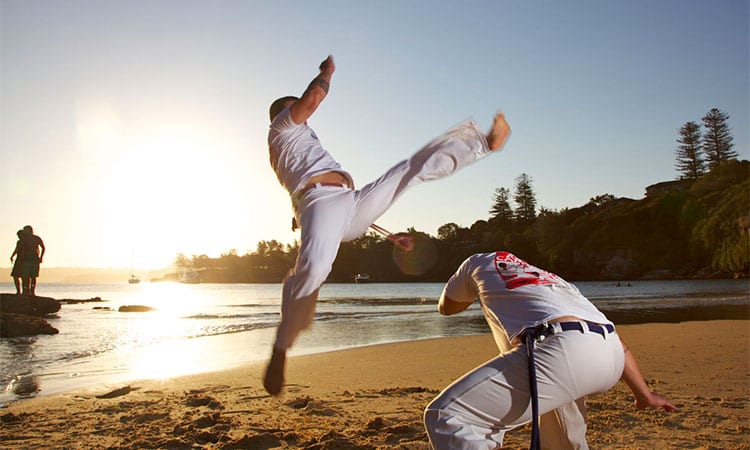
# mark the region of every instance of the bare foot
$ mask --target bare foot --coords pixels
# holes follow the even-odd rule
[[[280,394],[284,382],[285,360],[285,351],[279,350],[274,348],[272,355],[265,372],[264,376],[263,385],[268,393],[275,396]]]
[[[506,121],[503,113],[498,113],[494,118],[493,125],[486,137],[489,146],[491,150],[495,150],[499,149],[503,146],[509,135],[511,130],[507,122]]]

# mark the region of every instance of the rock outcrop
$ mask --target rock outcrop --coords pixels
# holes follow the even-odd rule
[[[30,315],[0,312],[0,337],[7,338],[38,335],[40,334],[51,335],[58,334],[59,331],[42,318]]]
[[[28,296],[0,293],[0,312],[17,314],[21,314],[40,317],[58,312],[62,306],[58,300],[48,297]]]
[[[118,312],[147,312],[152,311],[155,309],[153,307],[142,305],[123,305],[118,308]]]
[[[57,300],[47,297],[23,296],[12,294],[0,294],[0,337],[17,337],[43,334],[52,335],[60,332],[41,317],[58,312],[61,306]]]

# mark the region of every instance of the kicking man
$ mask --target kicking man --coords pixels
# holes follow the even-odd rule
[[[276,335],[271,358],[264,376],[264,387],[272,395],[280,394],[283,385],[286,353],[302,330],[310,325],[313,319],[319,289],[329,274],[341,242],[351,240],[363,234],[373,222],[383,214],[406,189],[422,182],[442,178],[502,147],[511,131],[502,113],[497,114],[489,132],[485,135],[474,120],[466,121],[433,140],[409,158],[398,163],[377,179],[357,190],[352,178],[327,151],[307,122],[327,96],[335,66],[333,56],[329,56],[319,65],[319,73],[310,83],[300,98],[289,96],[276,99],[270,107],[270,127],[268,138],[270,161],[282,186],[290,193],[296,222],[301,227],[301,244],[295,265],[283,280],[281,318]]]

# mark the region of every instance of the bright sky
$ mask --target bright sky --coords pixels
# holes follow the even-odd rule
[[[737,153],[749,160],[749,13],[747,0],[522,1],[304,1],[71,0],[0,0],[0,232],[8,258],[20,227],[30,223],[47,244],[46,266],[160,268],[170,265],[178,252],[215,257],[234,248],[242,255],[262,239],[292,242],[290,201],[269,166],[267,150],[268,105],[276,97],[301,94],[326,55],[334,54],[337,67],[328,97],[310,122],[325,145],[361,187],[440,133],[472,115],[486,129],[497,109],[504,111],[514,132],[504,150],[448,178],[413,188],[377,224],[396,232],[411,227],[435,235],[439,226],[452,221],[464,227],[487,217],[496,187],[512,188],[521,172],[531,175],[539,206],[554,209],[579,206],[601,193],[641,199],[647,185],[676,178],[675,152],[678,127],[716,107],[728,113]]]

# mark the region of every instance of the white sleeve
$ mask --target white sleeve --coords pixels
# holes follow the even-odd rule
[[[447,297],[456,302],[471,303],[475,300],[478,292],[477,286],[472,275],[473,269],[472,258],[470,257],[464,261],[454,274],[450,278],[445,285],[440,299]]]
[[[271,128],[275,130],[278,134],[279,133],[287,129],[293,129],[303,125],[295,123],[291,116],[291,107],[288,107],[283,110],[276,116],[271,124]]]

